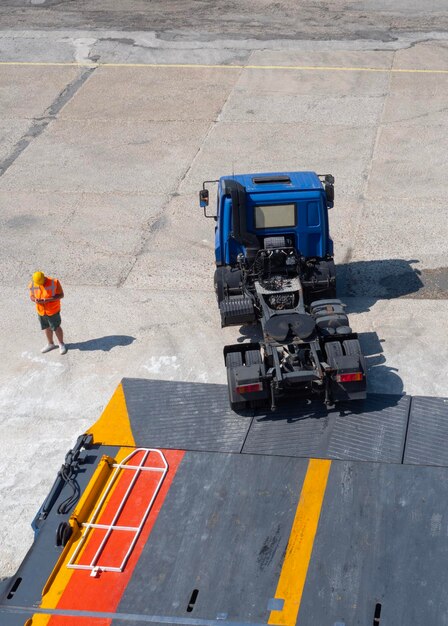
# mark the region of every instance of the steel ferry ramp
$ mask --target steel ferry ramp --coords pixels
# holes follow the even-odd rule
[[[448,398],[370,395],[364,403],[328,410],[319,403],[288,404],[275,413],[251,412],[236,415],[228,407],[226,386],[124,378],[101,417],[67,455],[54,484],[33,522],[35,541],[17,574],[0,587],[0,625],[5,626],[140,626],[145,624],[194,626],[257,626],[263,624],[295,626],[399,626],[411,624],[442,626],[448,622]]]

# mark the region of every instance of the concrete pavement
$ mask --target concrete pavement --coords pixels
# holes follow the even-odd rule
[[[157,10],[153,16],[161,31],[116,31],[119,12],[110,13],[108,24],[88,22],[69,7],[47,1],[47,14],[35,13],[36,5],[15,1],[13,14],[22,16],[22,27],[14,27],[1,9],[0,102],[0,221],[3,233],[0,257],[7,285],[4,297],[4,357],[0,364],[0,428],[3,453],[0,462],[0,576],[12,575],[33,539],[29,525],[50,486],[69,446],[100,413],[123,375],[225,383],[221,346],[239,338],[238,328],[221,330],[212,289],[213,261],[213,221],[204,219],[196,198],[202,180],[236,172],[311,169],[336,176],[336,204],[330,216],[339,272],[339,295],[347,301],[354,329],[358,330],[370,365],[370,391],[448,396],[447,372],[448,272],[446,258],[447,227],[444,176],[447,164],[448,44],[440,5],[433,3],[424,20],[413,3],[401,3],[392,19],[391,12],[365,13],[379,28],[358,39],[359,29],[345,14],[338,38],[312,37],[322,26],[304,25],[308,39],[294,31],[288,39],[276,37],[268,8],[256,5],[265,18],[252,33],[244,19],[230,39],[219,33],[211,9],[195,31],[186,16],[168,32]],[[41,355],[42,338],[26,289],[30,273],[38,268],[61,279],[66,295],[62,308],[69,353]],[[400,25],[392,41],[383,17],[422,32],[416,36]],[[203,64],[208,67],[148,67],[147,63]],[[52,17],[54,27],[39,31],[39,23]],[[334,3],[332,14],[339,15],[342,4]],[[39,16],[33,28],[29,15]]]

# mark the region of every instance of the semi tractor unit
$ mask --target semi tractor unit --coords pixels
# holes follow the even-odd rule
[[[199,197],[205,216],[215,219],[215,270],[214,285],[219,307],[222,327],[261,324],[261,341],[229,345],[224,348],[230,403],[234,410],[255,406],[270,405],[274,411],[279,397],[291,394],[310,396],[316,393],[322,394],[327,404],[348,400],[361,400],[366,398],[366,369],[357,334],[350,328],[344,305],[336,296],[336,276],[333,255],[333,243],[329,233],[328,211],[334,204],[334,177],[307,171],[237,175],[204,182]],[[208,214],[210,183],[217,183],[217,206],[215,215]]]

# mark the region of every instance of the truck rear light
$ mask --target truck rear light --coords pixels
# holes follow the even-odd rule
[[[336,381],[341,383],[354,382],[363,380],[363,373],[361,372],[353,372],[355,373],[350,373],[340,374],[336,375]]]
[[[244,394],[249,393],[262,391],[263,389],[263,384],[260,382],[256,383],[255,383],[244,385],[240,385],[236,387],[236,391],[240,394]]]

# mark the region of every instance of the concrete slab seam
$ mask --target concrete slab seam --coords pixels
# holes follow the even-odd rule
[[[217,114],[215,119],[211,122],[201,141],[197,150],[183,174],[180,178],[176,188],[170,195],[167,201],[156,216],[152,218],[146,236],[143,236],[141,242],[140,247],[136,254],[133,262],[130,267],[120,279],[117,285],[119,288],[123,287],[133,270],[139,258],[144,252],[151,233],[152,226],[160,219],[161,219],[172,198],[181,191],[182,184],[187,178],[210,135],[218,122],[221,115],[234,90],[234,86],[230,88],[226,98],[220,110]]]
[[[4,174],[31,143],[35,139],[41,135],[48,126],[57,116],[62,109],[73,97],[90,76],[94,72],[96,68],[92,67],[85,67],[83,71],[62,90],[41,117],[35,117],[32,121],[31,125],[24,135],[18,141],[13,147],[9,154],[0,162],[0,178]]]
[[[371,173],[373,168],[373,164],[381,136],[381,132],[383,125],[383,121],[387,103],[391,90],[392,74],[389,73],[387,89],[384,97],[381,111],[372,147],[372,149],[367,170],[367,174],[362,194],[362,198],[365,200],[367,195]],[[361,215],[363,211],[360,211],[358,220],[357,229],[353,240],[356,241],[361,221]],[[391,69],[393,68],[396,53],[394,51],[391,62]]]

